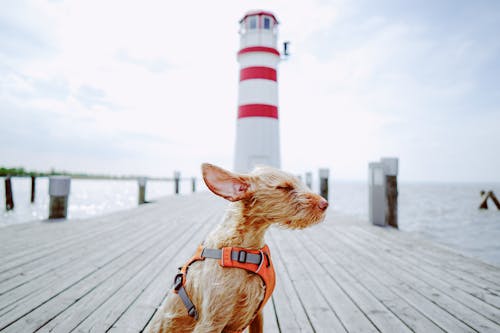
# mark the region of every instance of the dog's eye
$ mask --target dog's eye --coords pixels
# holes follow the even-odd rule
[[[281,184],[283,185],[279,185],[275,188],[277,189],[288,192],[293,190],[295,188],[290,184]]]

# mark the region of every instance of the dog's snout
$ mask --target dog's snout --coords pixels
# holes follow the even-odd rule
[[[318,207],[322,210],[326,210],[329,204],[327,203],[329,202],[322,198],[321,198],[318,203]]]

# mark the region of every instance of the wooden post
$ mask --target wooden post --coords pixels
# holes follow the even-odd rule
[[[488,205],[487,201],[491,198],[496,207],[500,210],[500,203],[499,201],[493,192],[494,191],[489,191],[486,193],[483,189],[480,193],[482,198],[481,199],[481,203],[479,207],[479,209],[488,209]]]
[[[36,177],[32,175],[31,178],[31,198],[30,202],[33,203],[34,203],[35,199],[36,183]]]
[[[68,203],[68,199],[70,191],[70,186],[71,178],[66,176],[53,176],[49,178],[49,193],[50,197],[49,210],[49,219],[59,219],[67,217]]]
[[[489,194],[489,196],[492,200],[497,208],[498,209],[500,210],[500,203],[499,201],[493,192],[494,191],[489,191],[488,196]]]
[[[479,208],[480,209],[488,209],[488,205],[487,202],[489,197],[484,190],[481,190],[480,192],[481,198],[481,202]]]
[[[196,178],[194,177],[193,176],[191,180],[192,182],[192,192],[195,193],[196,191]]]
[[[385,201],[384,170],[382,163],[376,162],[372,162],[368,164],[369,170],[369,189],[368,193],[369,197],[369,208],[368,212],[369,218],[369,222],[373,224],[373,225],[384,226],[386,222],[385,217]]]
[[[178,195],[180,190],[180,173],[179,171],[175,171],[174,174],[175,190],[175,194]]]
[[[305,176],[305,180],[306,186],[310,189],[312,189],[312,173],[310,172],[306,172]]]
[[[382,158],[381,162],[383,165],[385,177],[385,196],[386,200],[385,215],[385,224],[397,228],[398,228],[398,195],[397,184],[398,162],[398,158]]]
[[[319,174],[320,190],[320,194],[324,199],[328,200],[329,192],[328,184],[329,176],[329,169],[325,169],[319,169]]]
[[[141,177],[139,178],[138,179],[138,189],[139,187],[138,196],[138,204],[140,205],[146,203],[145,196],[146,190],[146,186],[147,180],[145,177]]]
[[[386,178],[386,198],[387,202],[386,223],[390,226],[398,228],[398,197],[397,180],[397,176],[389,176],[389,174]]]
[[[8,176],[5,179],[5,190],[6,210],[8,211],[14,209],[14,205],[12,189],[11,178],[12,177]]]

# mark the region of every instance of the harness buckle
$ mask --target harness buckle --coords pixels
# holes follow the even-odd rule
[[[240,250],[238,253],[238,257],[237,261],[240,263],[246,263],[247,256],[247,252],[243,250]]]
[[[182,287],[183,283],[183,278],[184,274],[183,273],[179,273],[175,276],[174,281],[174,287],[173,287],[176,292],[178,292],[181,287]]]
[[[198,320],[198,313],[196,309],[193,304],[193,306],[188,310],[188,315],[192,317],[196,320]]]

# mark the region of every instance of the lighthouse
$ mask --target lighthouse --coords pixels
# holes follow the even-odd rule
[[[264,11],[252,11],[245,14],[240,21],[240,47],[236,57],[239,63],[239,77],[237,127],[235,151],[234,170],[238,172],[249,172],[257,165],[266,165],[280,168],[280,147],[278,109],[278,93],[277,68],[280,61],[280,53],[277,49],[278,22],[274,14]]]

